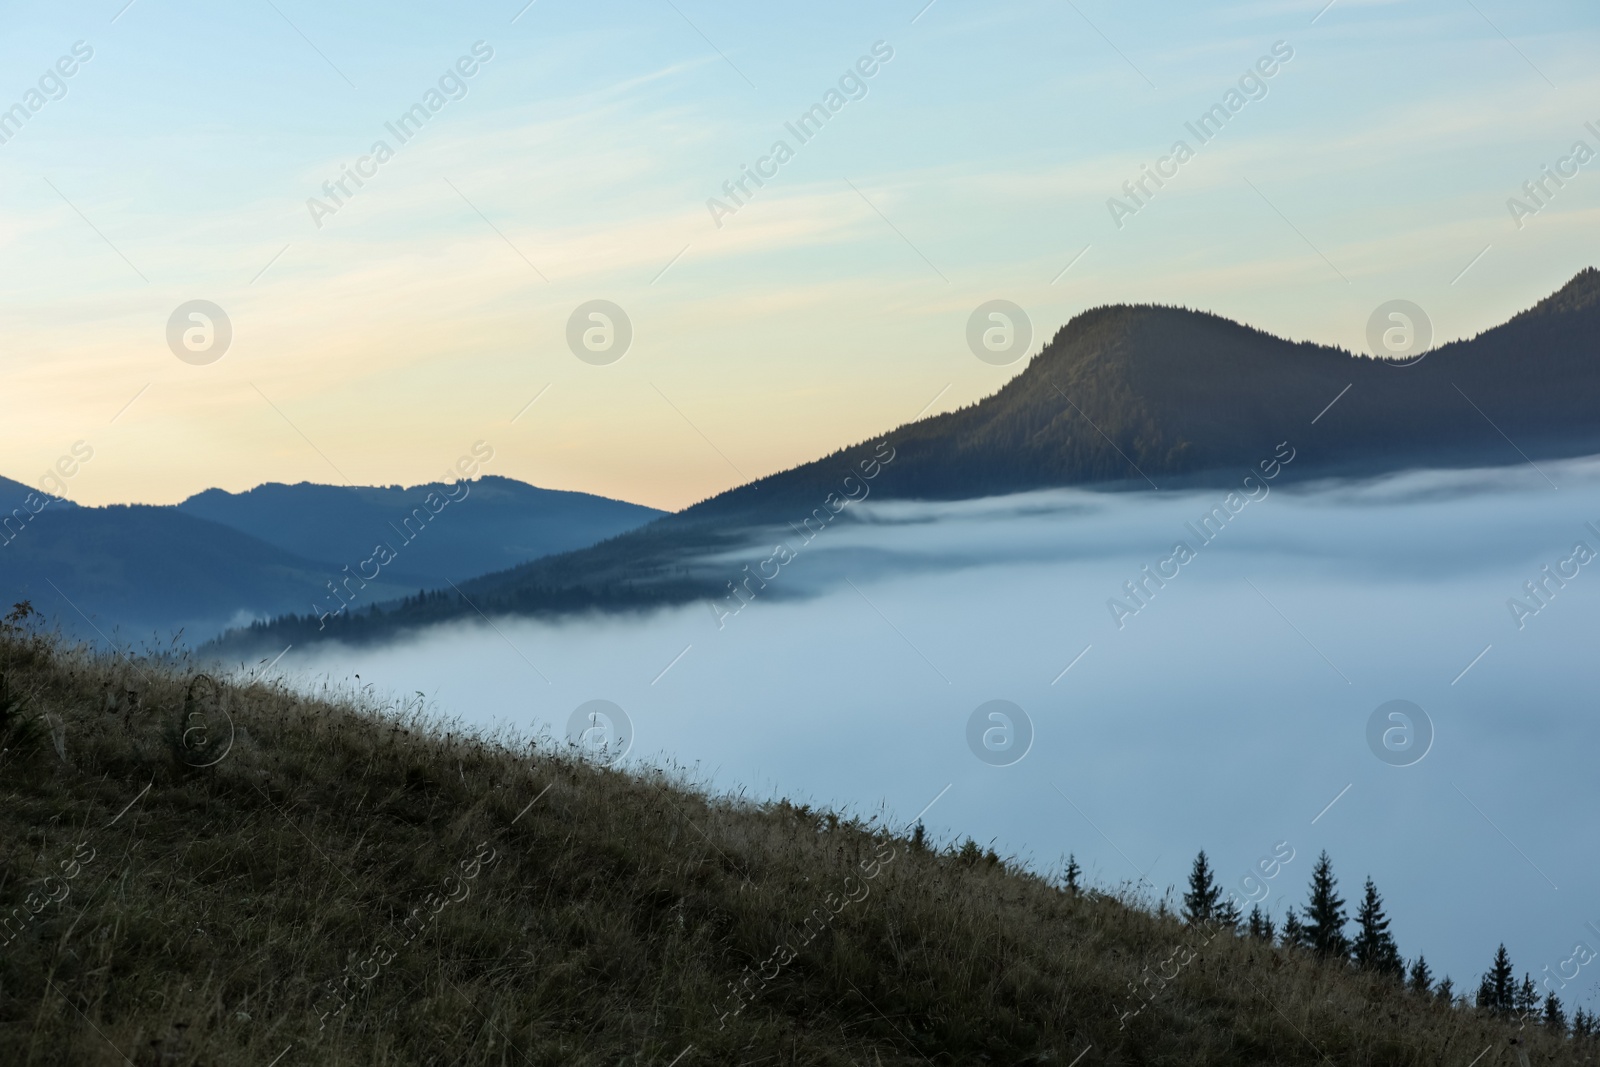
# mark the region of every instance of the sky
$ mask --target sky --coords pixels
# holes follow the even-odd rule
[[[1595,260],[1586,246],[1600,212],[1600,161],[1591,162],[1520,220],[1506,203],[1600,124],[1594,56],[1600,12],[1572,0],[1527,7],[1506,0],[1334,1],[1214,4],[920,0],[739,6],[686,0],[413,3],[100,1],[0,5],[0,109],[22,104],[0,149],[1,474],[33,484],[78,447],[64,494],[82,503],[173,503],[212,485],[239,491],[267,481],[384,484],[436,481],[479,440],[496,450],[488,473],[674,509],[930,413],[989,395],[1024,366],[975,359],[966,328],[977,306],[1001,298],[1027,313],[1035,351],[1077,312],[1109,302],[1159,302],[1207,309],[1285,336],[1362,349],[1373,309],[1396,298],[1422,306],[1439,341],[1476,334],[1532,304]],[[569,320],[597,299],[623,309],[633,337],[619,359],[583,360],[569,343]],[[189,301],[221,308],[232,339],[194,335],[206,358],[182,358]],[[1205,144],[1186,128],[1244,80],[1249,98]],[[787,127],[833,89],[838,108],[804,144]],[[749,165],[772,175],[734,203],[723,188]],[[1148,166],[1177,171],[1130,202],[1123,189]],[[387,126],[420,102],[428,119],[403,142]],[[323,186],[358,165],[370,175],[334,199]],[[1182,138],[1193,157],[1162,164]]]

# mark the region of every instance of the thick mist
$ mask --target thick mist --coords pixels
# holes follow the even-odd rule
[[[676,760],[718,789],[917,818],[943,843],[969,836],[1048,871],[1071,851],[1099,885],[1142,884],[1153,898],[1183,883],[1196,850],[1206,848],[1222,878],[1281,918],[1286,904],[1300,904],[1318,851],[1328,849],[1352,914],[1368,874],[1382,891],[1403,955],[1420,953],[1469,996],[1502,939],[1518,969],[1550,982],[1566,1004],[1595,1006],[1600,964],[1568,963],[1578,941],[1600,951],[1600,852],[1594,848],[1593,814],[1600,805],[1600,728],[1595,717],[1600,572],[1575,545],[1599,552],[1600,460],[1479,471],[1421,472],[1369,482],[1227,490],[1113,494],[1066,490],[949,504],[855,503],[808,544],[794,527],[773,531],[725,562],[730,582],[758,572],[743,600],[638,615],[539,622],[511,619],[445,626],[383,648],[294,648],[275,668],[303,687],[356,676],[401,700],[419,690],[445,715],[564,736],[579,705],[608,700],[632,723],[626,765]],[[1274,881],[1240,883],[1240,876],[1282,841],[1296,854]],[[1373,714],[1394,699],[1422,709],[1401,720]],[[1008,700],[1026,716],[992,719],[979,706]],[[788,558],[762,568],[781,541]]]

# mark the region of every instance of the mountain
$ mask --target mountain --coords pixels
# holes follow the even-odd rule
[[[0,815],[5,998],[0,1033],[5,1062],[41,1067],[326,1064],[573,1065],[1052,1065],[1339,1065],[1508,1064],[1507,1046],[1537,1065],[1594,1063],[1597,1038],[1497,1014],[1217,923],[1186,925],[1134,886],[1104,887],[1047,875],[1027,863],[850,813],[704,792],[671,770],[608,766],[559,741],[483,737],[451,724],[308,696],[278,684],[207,684],[170,663],[147,658],[59,656],[46,640],[0,631],[0,760],[8,790]]]
[[[122,505],[60,509],[52,502],[0,549],[0,586],[6,590],[7,602],[26,599],[80,638],[111,640],[154,636],[162,645],[178,630],[201,637],[264,615],[305,610],[336,574],[328,565],[299,557],[229,527],[192,517],[168,507]],[[373,583],[366,592],[379,599],[396,597],[415,590],[416,585],[389,581]]]
[[[14,507],[21,506],[28,495],[36,492],[31,487],[22,483],[0,476],[0,511],[8,511]]]
[[[27,598],[84,640],[155,633],[163,641],[180,629],[202,638],[256,619],[300,612],[335,612],[349,599],[358,606],[391,599],[605,539],[661,515],[660,511],[591,495],[540,489],[505,477],[488,476],[472,481],[400,488],[268,484],[240,494],[209,489],[175,506],[82,507],[38,495],[22,484],[0,478],[0,502],[15,501],[11,513],[0,513],[0,584],[12,601]]]
[[[1166,307],[1112,306],[1084,312],[1066,325],[1024,371],[992,396],[955,412],[929,417],[885,434],[898,455],[874,495],[955,499],[1067,485],[1125,482],[1163,488],[1207,473],[1253,468],[1283,440],[1297,448],[1295,475],[1372,474],[1420,466],[1519,463],[1527,456],[1566,456],[1600,450],[1600,272],[1590,268],[1535,307],[1478,337],[1441,346],[1408,366],[1325,346],[1291,342],[1208,313]],[[859,446],[707,500],[685,514],[739,514],[780,498],[805,512],[833,489]]]
[[[36,490],[31,486],[0,476],[0,520],[9,515],[16,521],[22,521],[22,517],[13,515],[18,508],[30,509],[38,508],[40,503],[50,495],[42,489]],[[73,502],[64,498],[57,497],[51,499],[51,505],[59,509],[71,508],[76,506]]]
[[[538,557],[578,549],[639,526],[664,514],[659,510],[589,494],[543,489],[501,476],[485,476],[456,488],[439,482],[410,487],[367,487],[269,483],[239,494],[210,488],[176,505],[179,512],[232,527],[295,555],[330,563],[335,571],[371,557],[376,544],[389,544],[412,586],[433,587],[508,568]],[[427,503],[430,496],[449,501],[434,520]]]
[[[1288,341],[1212,314],[1171,307],[1118,305],[1088,310],[1067,323],[1017,377],[980,402],[892,429],[876,439],[736,488],[609,541],[461,583],[461,593],[440,593],[341,618],[327,629],[309,617],[289,618],[229,636],[219,648],[244,649],[317,638],[332,629],[344,640],[378,639],[405,627],[484,612],[545,613],[592,608],[643,607],[725,597],[740,564],[707,559],[749,543],[752,529],[771,527],[784,537],[841,496],[869,492],[873,498],[960,499],[1072,485],[1140,490],[1237,481],[1287,444],[1295,458],[1287,477],[1368,476],[1423,466],[1499,465],[1600,451],[1600,274],[1591,267],[1538,305],[1473,338],[1444,345],[1405,365],[1312,343]],[[874,470],[870,486],[844,479]]]

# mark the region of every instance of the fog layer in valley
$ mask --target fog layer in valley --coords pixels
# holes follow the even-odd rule
[[[1373,482],[1294,488],[1254,481],[1229,504],[1226,491],[1109,494],[1066,490],[948,504],[853,503],[808,544],[796,528],[773,531],[727,562],[729,581],[760,571],[751,599],[631,616],[450,625],[385,648],[294,648],[275,668],[304,688],[359,678],[399,701],[420,690],[438,711],[484,727],[502,723],[563,738],[579,705],[602,699],[621,708],[634,731],[624,766],[678,761],[718,789],[886,814],[902,825],[919,815],[942,844],[968,837],[1048,871],[1070,850],[1100,886],[1143,882],[1154,897],[1181,883],[1202,846],[1229,885],[1285,841],[1296,856],[1264,889],[1274,918],[1302,900],[1317,852],[1328,849],[1352,913],[1368,873],[1384,893],[1402,953],[1426,957],[1469,995],[1502,939],[1519,969],[1546,979],[1567,1004],[1594,1007],[1599,964],[1571,964],[1577,942],[1600,949],[1600,861],[1592,819],[1600,798],[1595,698],[1600,572],[1575,545],[1599,550],[1600,460],[1479,471],[1423,472]],[[1427,720],[1383,720],[1368,734],[1375,710],[1393,699],[1414,702]],[[996,699],[1015,703],[1027,721],[1010,722],[973,713]],[[781,539],[789,558],[762,567]]]

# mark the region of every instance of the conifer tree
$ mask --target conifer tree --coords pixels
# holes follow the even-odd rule
[[[1305,941],[1321,957],[1348,959],[1351,946],[1345,931],[1347,919],[1344,900],[1337,894],[1337,880],[1331,871],[1331,858],[1323,850],[1313,870],[1309,901],[1306,907]]]
[[[1398,977],[1404,976],[1404,967],[1393,938],[1389,931],[1389,922],[1383,912],[1382,900],[1369,876],[1365,881],[1364,896],[1358,914],[1359,933],[1353,944],[1353,955],[1356,963],[1364,969]]]
[[[1571,1030],[1573,1038],[1580,1041],[1587,1039],[1595,1032],[1595,1017],[1589,1013],[1584,1008],[1580,1007],[1574,1011]]]
[[[1237,932],[1243,920],[1243,916],[1240,910],[1235,896],[1230,892],[1221,899],[1214,912],[1214,918],[1220,925],[1224,926],[1231,932]]]
[[[1280,942],[1284,947],[1293,948],[1299,948],[1306,947],[1305,929],[1293,906],[1289,906],[1286,910],[1283,921]]]
[[[1551,992],[1546,997],[1544,1005],[1544,1022],[1547,1029],[1560,1036],[1565,1037],[1568,1031],[1568,1024],[1565,1012],[1560,1000]]]
[[[1538,1011],[1539,1005],[1537,989],[1530,976],[1526,972],[1524,980],[1517,992],[1514,1009],[1518,1015],[1528,1018]]]
[[[1480,984],[1477,1000],[1478,1007],[1503,1015],[1509,1014],[1514,1010],[1516,994],[1513,968],[1503,942],[1497,949],[1490,972],[1485,973]]]
[[[1065,888],[1071,893],[1076,894],[1080,891],[1080,884],[1081,868],[1075,860],[1075,855],[1069,853],[1069,860],[1065,870],[1064,877]]]
[[[1270,944],[1275,940],[1276,932],[1272,920],[1258,905],[1254,905],[1249,916],[1247,929],[1250,936],[1264,941]]]
[[[1425,995],[1431,991],[1432,985],[1432,978],[1431,971],[1423,956],[1419,955],[1417,959],[1411,966],[1409,976],[1409,988],[1414,992]]]
[[[1455,997],[1453,980],[1447,976],[1438,983],[1435,989],[1435,996],[1439,1002],[1447,1006],[1453,1005]]]
[[[1215,884],[1206,853],[1201,849],[1194,861],[1189,878],[1189,888],[1183,897],[1183,918],[1187,924],[1196,925],[1215,918],[1222,891]]]

